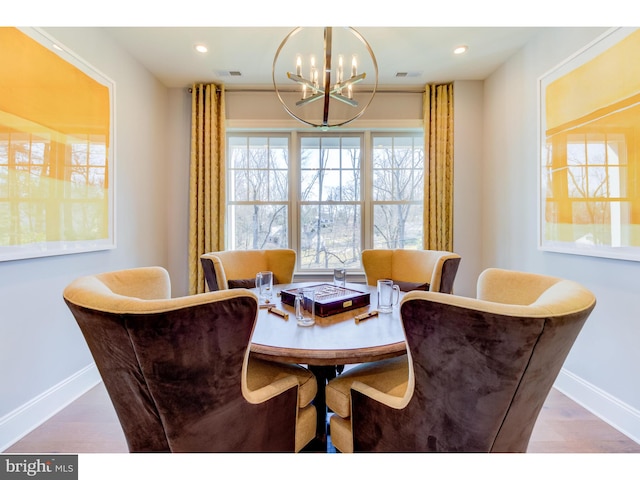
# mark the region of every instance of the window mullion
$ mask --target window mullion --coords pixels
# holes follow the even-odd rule
[[[300,199],[300,150],[301,146],[299,136],[297,131],[291,131],[289,138],[289,218],[289,243],[296,252],[300,252],[300,227],[299,229],[300,209],[299,205]]]
[[[365,131],[363,137],[363,147],[361,165],[362,170],[361,175],[362,205],[362,237],[363,249],[368,249],[373,248],[373,147],[372,149],[373,136],[371,131]]]

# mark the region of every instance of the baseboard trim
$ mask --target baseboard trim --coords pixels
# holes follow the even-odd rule
[[[0,452],[4,451],[23,437],[49,419],[100,382],[101,378],[95,364],[91,364],[4,416],[0,420]]]
[[[555,388],[592,413],[640,445],[640,411],[637,410],[565,369],[562,369],[554,384]]]

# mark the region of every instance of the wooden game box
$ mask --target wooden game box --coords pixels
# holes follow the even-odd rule
[[[363,307],[370,304],[370,293],[345,287],[341,287],[327,283],[318,284],[304,287],[315,289],[315,314],[321,317],[324,317]],[[281,299],[282,303],[292,306],[294,305],[296,293],[303,288],[294,288],[281,291]]]

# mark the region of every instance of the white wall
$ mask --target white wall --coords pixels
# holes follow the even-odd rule
[[[485,266],[494,266],[549,274],[578,281],[593,291],[597,298],[597,305],[582,331],[567,360],[556,385],[560,389],[636,440],[640,441],[640,351],[638,344],[640,337],[640,285],[637,280],[640,269],[640,263],[545,252],[537,250],[537,203],[538,131],[537,82],[538,78],[607,30],[599,28],[550,28],[532,41],[485,82],[484,101],[484,143],[482,177],[482,259]]]
[[[190,138],[191,134],[191,94],[185,89],[174,88],[169,90],[167,145],[168,156],[167,161],[168,184],[167,189],[167,229],[166,233],[168,253],[168,268],[172,284],[172,297],[188,295],[188,255],[189,209]]]
[[[115,269],[155,264],[166,266],[168,258],[168,199],[165,192],[171,170],[167,168],[166,125],[168,103],[167,90],[123,51],[105,34],[95,28],[47,28],[46,32],[116,82],[116,130],[115,135],[117,248],[109,251],[0,262],[0,451],[49,415],[98,380],[89,351],[74,320],[62,299],[62,291],[67,284],[78,276]]]
[[[476,297],[476,281],[483,268],[482,257],[482,238],[480,234],[482,230],[482,182],[477,182],[482,175],[483,110],[483,81],[456,81],[454,85],[454,171],[453,250],[462,257],[454,285],[454,294],[471,297]]]

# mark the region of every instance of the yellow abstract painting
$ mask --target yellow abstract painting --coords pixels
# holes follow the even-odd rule
[[[541,169],[540,174],[540,245],[543,250],[625,259],[640,260],[640,62],[636,61],[640,46],[640,30],[629,28],[613,29],[541,79],[540,94]]]
[[[0,261],[113,248],[115,244],[113,232],[112,145],[113,83],[39,30],[0,27],[0,113]]]

